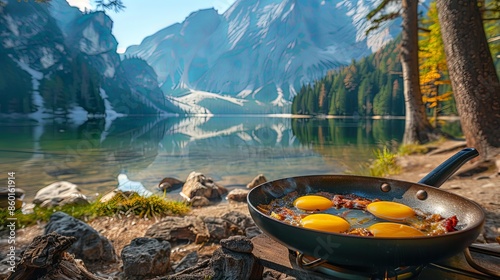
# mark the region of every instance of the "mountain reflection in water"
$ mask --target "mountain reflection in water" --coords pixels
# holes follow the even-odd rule
[[[399,142],[402,138],[405,120],[395,119],[374,120],[368,119],[312,119],[278,118],[259,116],[237,116],[146,118],[118,118],[110,124],[101,119],[90,120],[79,126],[57,122],[49,122],[42,124],[19,120],[3,121],[0,125],[3,132],[0,136],[1,180],[6,180],[8,172],[16,172],[16,186],[26,191],[26,199],[30,201],[39,189],[51,183],[64,180],[77,184],[85,195],[93,196],[113,190],[117,185],[117,174],[126,173],[131,180],[142,182],[147,189],[156,192],[155,186],[165,177],[173,177],[183,181],[191,171],[201,172],[227,187],[243,187],[259,174],[264,174],[268,180],[313,174],[336,174],[347,173],[360,174],[373,156],[374,149],[392,141]]]

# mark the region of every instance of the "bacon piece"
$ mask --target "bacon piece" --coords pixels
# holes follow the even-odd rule
[[[348,231],[347,234],[351,235],[362,236],[373,236],[373,235],[368,229],[364,228],[355,228]]]
[[[454,216],[447,218],[445,218],[438,214],[426,214],[420,211],[416,211],[417,215],[414,217],[406,220],[406,222],[415,228],[426,233],[427,235],[431,236],[444,234],[450,232],[457,231],[456,227],[458,223],[458,217]]]
[[[452,232],[457,230],[456,227],[458,223],[458,220],[456,216],[455,215],[451,217],[444,220],[443,223],[445,228],[447,232]]]
[[[280,208],[276,208],[271,212],[270,216],[281,221],[283,221],[293,225],[299,225],[301,218],[301,216],[296,214],[293,210],[283,207],[278,207]]]
[[[362,197],[352,194],[348,194],[346,195],[334,195],[332,201],[334,205],[337,209],[343,208],[352,209],[366,210],[366,206],[371,203],[375,201],[380,201],[377,199],[371,200],[367,198]]]

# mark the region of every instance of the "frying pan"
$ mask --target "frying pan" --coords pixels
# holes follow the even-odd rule
[[[340,265],[358,267],[379,267],[393,268],[414,265],[421,265],[453,256],[468,247],[478,236],[484,223],[484,213],[481,207],[473,201],[437,188],[466,162],[478,155],[477,149],[465,148],[449,158],[417,183],[391,179],[364,176],[342,175],[317,175],[286,178],[264,183],[251,190],[247,197],[250,214],[257,226],[267,235],[290,249],[306,255]],[[408,237],[404,238],[355,236],[345,234],[324,232],[291,225],[273,218],[260,211],[257,206],[261,204],[268,204],[274,199],[282,197],[295,190],[301,195],[323,191],[338,194],[353,194],[372,199],[376,198],[387,201],[395,201],[426,212],[439,214],[445,218],[456,215],[458,219],[457,231],[435,236]]]

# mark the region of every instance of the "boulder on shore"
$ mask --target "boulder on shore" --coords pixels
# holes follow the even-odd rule
[[[247,200],[247,196],[249,192],[249,190],[247,189],[234,189],[229,192],[226,198],[228,200],[239,202],[246,202]]]
[[[168,192],[182,187],[184,183],[184,182],[181,181],[175,178],[169,177],[165,177],[167,178],[162,179],[158,185],[157,187],[160,191],[164,192]]]
[[[257,186],[266,182],[268,182],[267,181],[266,177],[262,174],[260,174],[254,178],[247,186],[248,189],[252,189]]]
[[[94,229],[87,224],[63,212],[55,212],[51,216],[49,221],[45,227],[45,234],[55,232],[61,235],[76,238],[76,240],[67,251],[73,254],[78,258],[81,259],[85,262],[112,262],[116,261],[116,256],[115,251],[110,241],[105,237],[101,235]]]
[[[227,189],[215,183],[213,179],[204,175],[204,174],[196,172],[191,172],[188,176],[184,184],[180,195],[189,201],[194,197],[199,196],[204,197],[208,199],[220,199],[226,192],[227,194]]]
[[[81,192],[77,185],[66,181],[60,181],[51,184],[43,188],[37,192],[33,201],[33,204],[43,207],[48,208],[57,206],[70,205],[82,205],[89,204],[87,197]]]
[[[209,237],[209,232],[202,219],[198,217],[192,216],[177,217],[169,216],[163,219],[159,222],[154,224],[146,231],[145,236],[147,237],[163,239],[174,245],[191,242],[198,244],[208,241]]]
[[[143,237],[139,237],[134,239],[133,239],[129,245],[125,246],[121,252],[121,256],[123,263],[123,271],[126,279],[144,279],[162,275],[166,273],[170,265],[171,246],[169,242],[153,238]]]

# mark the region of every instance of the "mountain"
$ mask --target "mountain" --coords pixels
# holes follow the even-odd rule
[[[167,100],[159,87],[154,70],[142,60],[122,61],[116,52],[117,42],[112,33],[113,21],[102,11],[83,13],[69,5],[65,0],[53,0],[47,3],[32,1],[3,0],[0,4],[0,60],[2,67],[0,78],[0,115],[27,115],[38,120],[56,118],[71,122],[81,123],[92,117],[115,118],[122,115],[181,113],[180,109]]]
[[[221,16],[213,9],[200,10],[189,15],[183,22],[169,26],[144,39],[140,45],[131,46],[125,51],[125,56],[136,56],[145,60],[158,73],[158,81],[162,89],[173,102],[182,102],[187,99],[202,101],[205,105],[198,103],[190,109],[194,112],[228,113],[249,112],[289,112],[290,102],[302,85],[309,83],[324,76],[330,70],[349,63],[353,60],[368,55],[382,46],[400,31],[389,23],[367,37],[364,35],[367,25],[365,18],[367,13],[376,6],[377,0],[344,0],[340,1],[306,0],[238,0]],[[207,94],[200,96],[200,91],[238,99],[242,105],[235,106],[224,97],[215,103],[213,98],[207,99]]]

